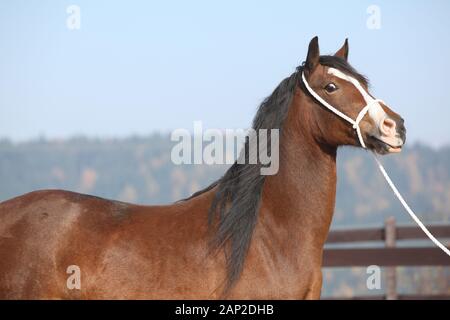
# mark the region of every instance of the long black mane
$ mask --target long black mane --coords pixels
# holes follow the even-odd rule
[[[246,160],[244,164],[234,163],[221,178],[206,188],[193,194],[188,200],[216,187],[217,189],[208,214],[209,225],[213,230],[214,237],[212,243],[213,248],[224,248],[227,266],[227,275],[225,291],[231,288],[238,279],[243,268],[253,232],[257,221],[263,184],[266,176],[261,174],[262,163],[250,164]],[[269,97],[264,100],[259,107],[253,122],[252,127],[257,133],[259,129],[280,129],[280,144],[281,144],[282,128],[297,84],[303,88],[303,84],[298,82],[305,66],[301,65],[293,74],[282,81]],[[346,60],[333,56],[320,56],[320,64],[339,69],[347,74],[351,75],[366,85],[368,81],[349,65]],[[249,140],[247,136],[243,149],[244,154],[249,155]],[[267,154],[270,154],[270,133],[267,138]]]

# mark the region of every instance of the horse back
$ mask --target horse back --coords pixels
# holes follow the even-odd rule
[[[207,250],[206,234],[207,230],[206,216],[209,205],[209,195],[165,206],[141,206],[60,190],[46,190],[34,192],[0,203],[0,299],[71,298],[147,298],[170,297],[176,292],[180,297],[189,293],[192,287],[199,289],[199,280],[204,279],[205,261]],[[67,287],[68,271],[71,266],[79,267],[82,274],[82,290],[72,290]],[[210,293],[212,289],[208,286],[201,290]],[[161,281],[166,278],[172,281]]]

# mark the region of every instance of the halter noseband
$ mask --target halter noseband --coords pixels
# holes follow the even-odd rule
[[[381,107],[379,103],[385,103],[379,99],[375,99],[371,98],[367,104],[359,113],[355,121],[354,120],[337,109],[331,105],[327,102],[314,91],[309,85],[305,78],[304,71],[302,71],[302,80],[305,87],[312,96],[319,102],[328,109],[337,115],[351,124],[356,131],[359,141],[361,146],[365,149],[367,148],[363,139],[361,131],[359,124],[367,112],[372,108]],[[360,88],[357,87],[358,90],[361,91]],[[365,95],[361,92],[363,96]]]

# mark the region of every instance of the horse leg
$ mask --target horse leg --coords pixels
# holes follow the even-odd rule
[[[320,267],[318,270],[313,272],[312,278],[306,293],[304,297],[305,300],[318,300],[320,299],[322,284],[322,273]]]

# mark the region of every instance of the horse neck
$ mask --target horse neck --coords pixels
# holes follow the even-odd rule
[[[314,116],[318,108],[300,89],[296,88],[282,131],[280,142],[280,164],[278,174],[271,176],[267,176],[263,190],[261,209],[261,218],[266,226],[272,228],[271,232],[287,238],[283,240],[293,241],[297,247],[310,245],[322,247],[326,239],[334,210],[336,190],[336,147],[321,145],[316,139],[320,130]]]

